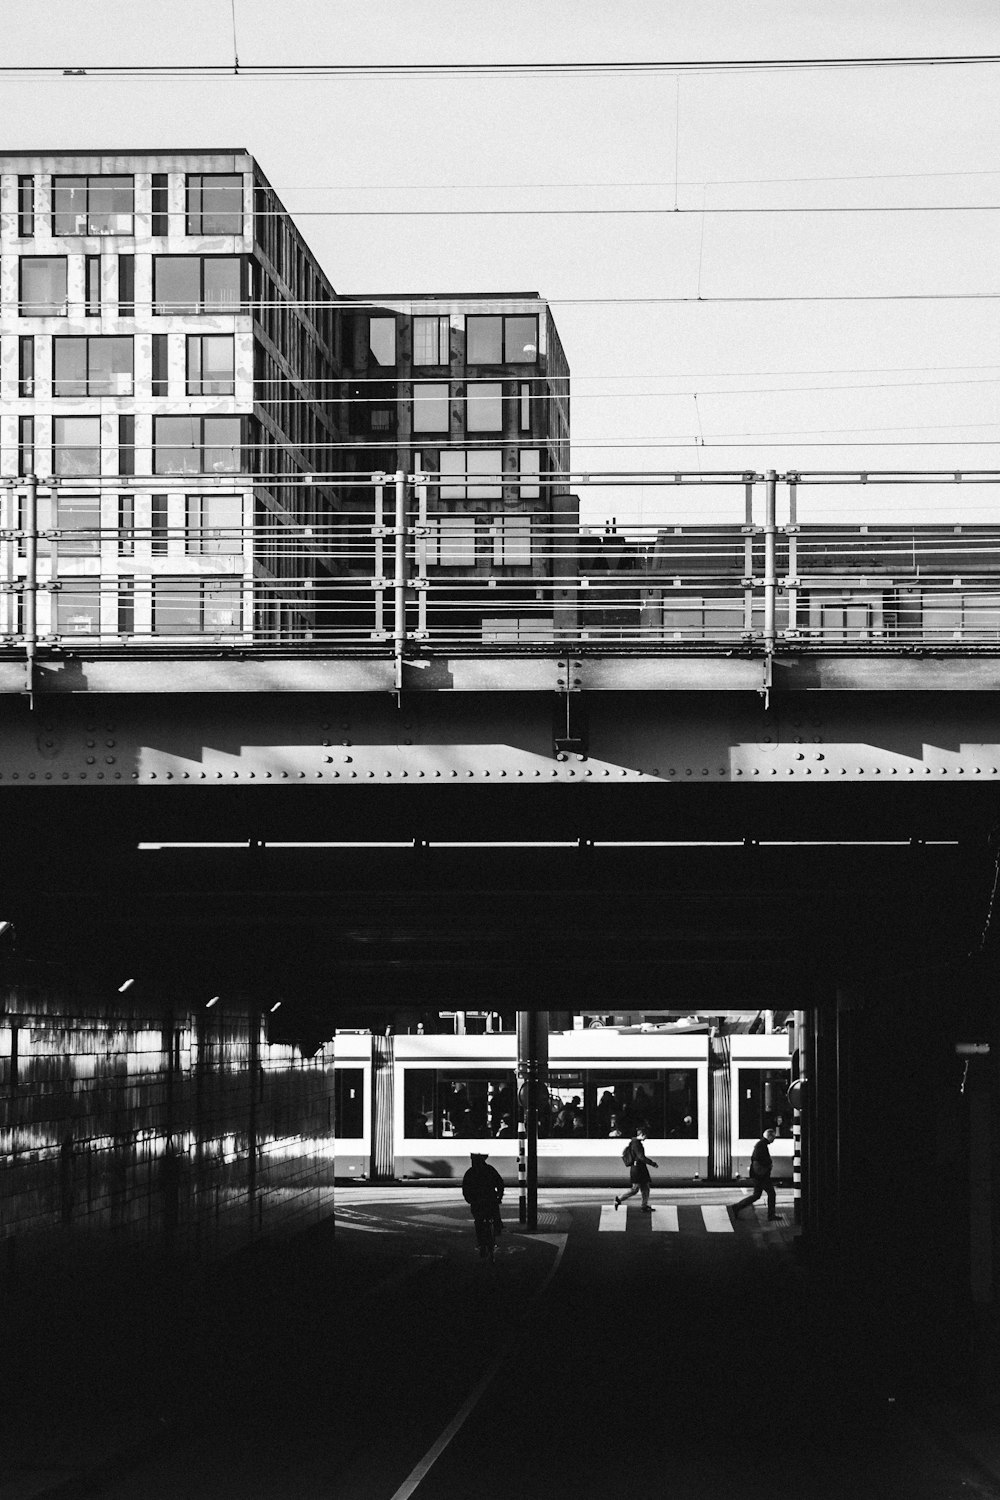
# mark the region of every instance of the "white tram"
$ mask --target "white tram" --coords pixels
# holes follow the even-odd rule
[[[548,1097],[539,1114],[538,1167],[539,1185],[578,1184],[611,1185],[626,1176],[620,1152],[640,1121],[647,1127],[647,1154],[660,1164],[654,1180],[663,1185],[731,1181],[744,1175],[752,1148],[763,1129],[772,1124],[779,1133],[772,1149],[776,1179],[791,1179],[791,1112],[785,1095],[790,1078],[789,1036],[784,1031],[710,1038],[705,1029],[620,1030],[596,1028],[549,1034]],[[510,1185],[518,1181],[516,1038],[511,1032],[473,1035],[337,1036],[334,1049],[337,1073],[336,1152],[337,1176],[436,1182],[460,1180],[472,1152],[485,1152]]]

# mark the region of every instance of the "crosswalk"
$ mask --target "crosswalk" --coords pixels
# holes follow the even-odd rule
[[[626,1205],[617,1210],[611,1205],[601,1205],[598,1228],[600,1232],[623,1234],[631,1226],[635,1228],[648,1222],[652,1233],[679,1233],[682,1227],[677,1204],[658,1204],[648,1216],[638,1208],[629,1211]],[[699,1216],[703,1230],[711,1234],[734,1233],[734,1224],[726,1205],[685,1205],[684,1213],[690,1227],[694,1227]],[[748,1217],[751,1225],[757,1224],[752,1212]]]

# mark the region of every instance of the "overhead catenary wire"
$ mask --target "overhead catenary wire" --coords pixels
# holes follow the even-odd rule
[[[267,77],[329,77],[334,78],[534,76],[538,77],[699,73],[746,73],[860,69],[989,66],[1000,62],[1000,53],[932,53],[883,55],[615,60],[593,61],[584,60],[484,62],[425,62],[329,63],[320,61],[298,64],[276,63],[239,65],[239,77],[247,79]],[[0,77],[53,77],[58,76],[120,78],[232,76],[233,63],[133,64],[93,64],[70,60],[59,64],[7,64],[0,68]]]

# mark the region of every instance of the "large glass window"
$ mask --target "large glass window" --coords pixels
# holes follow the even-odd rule
[[[59,558],[94,556],[99,555],[101,514],[100,497],[96,495],[58,497],[56,524],[60,534],[57,540],[57,550]]]
[[[493,542],[493,562],[495,566],[529,566],[532,560],[531,549],[531,517],[523,515],[504,515],[491,518],[491,530]]]
[[[689,1139],[697,1137],[697,1070],[689,1069],[638,1070],[593,1068],[574,1071],[551,1071],[549,1078],[549,1133],[555,1136],[614,1137],[630,1138],[642,1124],[651,1137]]]
[[[35,392],[35,344],[34,335],[19,336],[18,343],[18,397],[32,397]]]
[[[208,336],[196,335],[187,337],[187,395],[233,395],[235,388],[234,361],[234,339],[230,336]]]
[[[20,314],[24,316],[65,316],[67,312],[67,259],[63,257],[21,257],[19,264],[20,284],[19,296]]]
[[[472,568],[476,562],[476,517],[469,515],[450,515],[428,518],[427,561],[429,566]]]
[[[189,555],[225,555],[240,554],[243,550],[242,524],[243,520],[243,501],[241,496],[206,493],[186,496],[186,550]]]
[[[54,417],[53,422],[53,473],[57,476],[99,476],[101,471],[101,425],[99,417]]]
[[[445,449],[440,452],[440,498],[445,499],[502,499],[502,452],[498,449],[481,449],[469,450]]]
[[[394,367],[396,363],[396,322],[393,316],[369,316],[368,324],[369,366],[386,367]]]
[[[59,591],[54,594],[54,624],[56,632],[61,635],[100,635],[100,584],[97,578],[73,579],[65,578],[60,581]]]
[[[241,468],[242,425],[240,417],[200,416],[154,417],[154,458],[153,473],[158,474],[238,473]]]
[[[100,396],[131,395],[133,390],[133,341],[131,337],[58,337],[54,338],[53,396]]]
[[[30,175],[23,175],[18,177],[18,236],[22,238],[34,237],[34,178]]]
[[[774,1127],[780,1137],[790,1137],[792,1133],[792,1110],[786,1097],[791,1078],[790,1069],[759,1068],[740,1066],[738,1077],[738,1134],[741,1139],[758,1138],[766,1128]]]
[[[53,178],[53,228],[56,236],[112,234],[131,235],[133,231],[134,185],[132,176],[69,176]]]
[[[240,587],[238,581],[224,578],[214,579],[188,578],[154,578],[152,596],[152,627],[155,634],[224,634],[240,629]]]
[[[503,388],[501,382],[481,382],[467,386],[466,403],[466,430],[471,433],[498,433],[502,431],[503,423]]]
[[[154,256],[153,261],[154,298],[153,312],[162,315],[222,311],[233,312],[240,310],[243,288],[242,260],[238,257],[222,256],[211,257],[195,256]]]
[[[407,1068],[404,1077],[404,1133],[407,1138],[430,1138],[483,1139],[503,1134],[516,1138],[516,1109],[515,1075],[512,1069],[456,1070]]]
[[[364,1110],[363,1069],[339,1068],[334,1069],[334,1128],[333,1133],[336,1138],[346,1138],[361,1139],[364,1134]]]
[[[446,365],[450,362],[449,338],[450,332],[450,319],[446,316],[421,316],[413,317],[412,328],[413,349],[412,360],[414,367]]]
[[[243,178],[236,174],[187,174],[187,233],[191,235],[238,235],[243,233]]]
[[[418,433],[437,433],[449,431],[450,412],[449,407],[449,387],[447,382],[418,382],[413,385],[413,432]]]
[[[536,315],[468,315],[466,319],[466,364],[536,364],[538,356],[538,321]]]

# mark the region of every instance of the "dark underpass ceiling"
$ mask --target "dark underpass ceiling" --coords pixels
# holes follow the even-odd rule
[[[755,789],[669,787],[603,797],[556,792],[418,794],[307,792],[116,792],[78,797],[40,790],[0,797],[3,918],[15,922],[17,974],[58,974],[68,987],[113,996],[124,977],[142,978],[146,992],[273,994],[332,1027],[357,1007],[658,1008],[733,1004],[790,1005],[830,995],[838,983],[959,962],[978,944],[989,902],[994,864],[988,838],[995,798],[958,790],[849,788],[811,798],[804,787],[768,798]],[[217,840],[234,847],[190,847]]]

